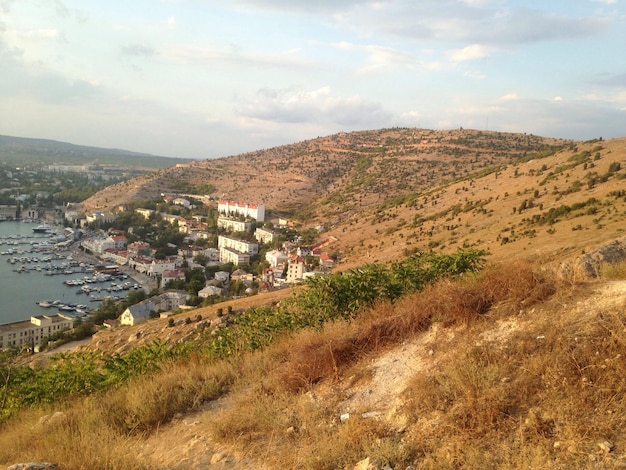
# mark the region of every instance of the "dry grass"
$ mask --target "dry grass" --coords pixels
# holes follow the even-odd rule
[[[606,263],[601,265],[600,272],[600,278],[604,280],[621,280],[626,279],[626,261],[622,261],[615,263]]]
[[[580,468],[589,465],[595,468],[613,468],[623,464],[623,451],[626,439],[622,432],[626,423],[626,402],[624,395],[626,384],[626,362],[623,358],[626,344],[626,317],[622,306],[618,309],[576,321],[558,316],[546,317],[545,311],[535,317],[531,328],[519,332],[503,344],[487,344],[467,349],[456,362],[447,364],[440,374],[427,377],[417,375],[407,393],[405,411],[416,421],[437,422],[435,427],[414,426],[411,439],[422,444],[425,458],[422,462],[424,468],[475,468],[477,455],[481,455],[486,461],[482,468],[528,468],[531,462],[540,463],[542,468]],[[609,441],[622,452],[614,454],[600,450],[598,443]]]
[[[459,282],[443,281],[394,304],[379,304],[352,322],[336,322],[319,331],[304,331],[236,361],[205,364],[199,359],[168,365],[157,375],[137,379],[117,389],[56,408],[25,411],[0,433],[0,462],[52,459],[65,469],[99,468],[128,469],[148,468],[134,455],[144,439],[176,416],[228,393],[228,405],[211,416],[210,439],[233,448],[267,468],[328,469],[349,467],[366,457],[396,468],[540,468],[616,467],[621,462],[626,439],[621,430],[626,427],[626,316],[623,305],[594,314],[569,314],[565,304],[572,306],[585,299],[576,297],[582,286],[558,283],[548,274],[525,263],[511,263],[506,266],[492,266],[478,276],[468,276]],[[435,323],[442,329],[456,331],[454,344],[447,344],[449,358],[427,373],[419,373],[410,381],[397,414],[406,425],[351,414],[349,421],[339,421],[339,411],[355,384],[367,383],[369,361],[394,347],[417,339]],[[500,321],[524,322],[525,327],[512,332],[506,339],[485,340],[481,333],[490,331]],[[60,420],[37,424],[41,415],[60,410],[66,413]],[[600,452],[598,442],[610,441],[621,452]]]

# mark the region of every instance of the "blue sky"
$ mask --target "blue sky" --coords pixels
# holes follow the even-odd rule
[[[534,1],[490,0],[218,0],[0,0],[0,134],[50,139],[178,157],[214,158],[285,144],[338,132],[398,126],[436,129],[469,128],[528,133],[581,140],[626,136],[626,0],[554,0]]]

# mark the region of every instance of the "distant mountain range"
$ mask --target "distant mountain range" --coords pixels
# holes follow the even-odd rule
[[[0,161],[7,163],[58,163],[81,164],[97,162],[98,163],[142,168],[149,169],[166,168],[181,163],[189,162],[193,160],[159,156],[118,149],[111,149],[79,145],[46,139],[26,138],[0,135]]]

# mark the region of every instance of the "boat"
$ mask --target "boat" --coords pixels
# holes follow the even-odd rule
[[[52,305],[53,304],[48,301],[39,301],[38,304],[40,307],[47,308],[51,307]]]
[[[45,223],[37,226],[32,229],[34,233],[49,233],[51,230],[52,232],[52,227],[49,225]]]

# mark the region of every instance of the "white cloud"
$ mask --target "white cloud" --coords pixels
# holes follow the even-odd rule
[[[410,68],[426,70],[435,70],[441,68],[441,63],[434,61],[429,62],[421,60],[411,53],[399,50],[389,47],[374,45],[362,45],[350,43],[345,41],[334,44],[336,48],[352,52],[363,52],[367,57],[366,64],[358,69],[358,73],[383,72],[389,72],[397,70],[399,68]]]
[[[382,126],[390,122],[392,116],[377,103],[371,102],[358,95],[343,97],[334,95],[329,85],[312,90],[289,90],[263,89],[259,90],[253,99],[240,99],[236,105],[235,111],[238,116],[263,121],[291,124],[302,123],[313,123],[346,126],[351,128],[366,127],[371,125]]]
[[[490,52],[490,48],[483,45],[478,44],[475,44],[459,49],[448,51],[447,55],[449,59],[453,62],[459,62],[471,60],[481,59],[489,56]]]
[[[514,92],[503,95],[497,100],[501,102],[511,101],[515,101],[519,99],[518,94]]]

